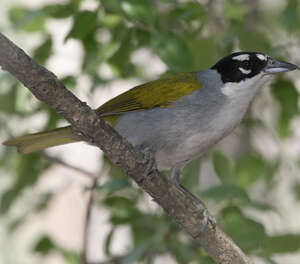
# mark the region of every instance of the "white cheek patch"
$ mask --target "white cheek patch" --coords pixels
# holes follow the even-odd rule
[[[251,70],[247,70],[243,68],[239,67],[239,70],[244,74],[250,74],[251,72]]]
[[[232,58],[234,60],[242,61],[249,60],[249,54],[240,54],[242,55],[238,55]]]
[[[261,60],[262,61],[266,61],[267,59],[267,57],[265,55],[261,54],[256,54],[257,58]]]

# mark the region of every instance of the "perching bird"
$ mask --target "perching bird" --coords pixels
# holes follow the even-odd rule
[[[296,65],[275,60],[264,54],[256,52],[238,52],[225,57],[219,61],[210,69],[176,75],[172,77],[153,81],[136,87],[116,97],[99,107],[96,111],[123,136],[136,147],[146,147],[152,151],[159,169],[170,170],[169,179],[180,188],[179,177],[184,166],[191,161],[202,154],[231,132],[240,122],[245,114],[248,107],[257,92],[265,83],[271,75],[297,69]],[[31,134],[9,140],[3,143],[8,146],[16,146],[20,153],[28,153],[38,151],[50,147],[78,141],[81,140],[72,131],[72,127],[69,126],[48,131]]]

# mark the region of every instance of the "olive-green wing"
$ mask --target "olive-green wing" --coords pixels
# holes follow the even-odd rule
[[[200,84],[197,79],[195,71],[190,73],[184,73],[180,74],[167,78],[153,81],[137,86],[126,92],[112,99],[101,106],[97,109],[102,116],[118,115],[126,112],[150,109],[157,107],[165,108],[166,107],[171,107],[173,102],[182,97],[191,93],[196,90],[200,88]]]

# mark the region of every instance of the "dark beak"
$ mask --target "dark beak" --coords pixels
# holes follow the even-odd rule
[[[292,71],[296,69],[300,69],[299,67],[293,64],[285,62],[275,60],[271,58],[269,58],[266,66],[264,69],[265,74],[275,74],[283,72]]]

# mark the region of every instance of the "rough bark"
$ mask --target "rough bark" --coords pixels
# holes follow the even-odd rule
[[[114,164],[118,166],[156,201],[166,212],[171,218],[181,226],[182,230],[189,234],[217,263],[228,264],[238,264],[251,263],[248,259],[237,245],[227,236],[222,231],[218,226],[214,229],[208,224],[203,233],[199,235],[200,228],[204,223],[204,215],[203,214],[205,207],[201,201],[197,202],[187,196],[163,177],[157,170],[151,155],[146,155],[133,147],[112,128],[106,123],[85,103],[81,101],[69,91],[64,86],[57,78],[54,74],[35,62],[22,50],[0,33],[0,65],[2,69],[9,72],[22,83],[40,100],[44,102],[55,110],[59,115],[68,120],[74,129],[79,132],[84,140],[91,142],[100,148]]]

